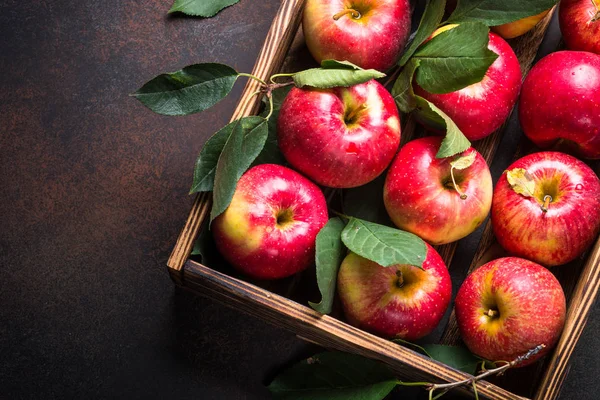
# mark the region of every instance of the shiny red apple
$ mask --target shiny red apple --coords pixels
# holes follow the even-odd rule
[[[521,84],[521,74],[519,62],[514,52],[508,43],[498,35],[490,32],[488,48],[499,56],[489,68],[483,79],[479,82],[454,92],[443,94],[434,94],[427,92],[414,82],[415,93],[433,103],[451,118],[468,139],[472,141],[481,139],[489,135],[501,126],[508,117],[517,100]],[[428,119],[426,115],[416,110],[415,115],[418,121],[436,130],[441,128],[436,122]]]
[[[547,266],[553,266],[566,263],[581,255],[600,233],[600,181],[592,169],[578,159],[563,153],[555,152],[540,152],[523,157],[511,165],[501,176],[494,190],[491,219],[494,232],[499,243],[512,254],[523,257]],[[512,174],[518,179],[529,181],[531,186],[522,193],[518,193],[509,182]]]
[[[411,8],[408,0],[389,0],[385,1],[375,0],[307,0],[304,10],[303,19],[303,27],[306,43],[312,55],[320,63],[325,59],[347,60],[365,69],[375,69],[384,71],[393,66],[398,59],[409,37],[411,26]]]
[[[586,51],[600,54],[600,0],[561,0],[559,8],[559,22],[564,41],[569,49],[574,50]]]
[[[392,97],[382,85],[372,80],[365,83],[346,88],[342,87],[333,89],[293,88],[286,97],[280,110],[277,127],[278,141],[282,154],[293,167],[321,185],[338,188],[346,188],[360,186],[374,179],[383,172],[392,160],[400,143],[400,123],[398,111]]]
[[[517,366],[521,367],[532,363],[550,351],[559,338],[565,322],[566,310],[565,296],[560,284],[553,274],[539,264],[521,258],[507,257],[492,261],[480,267],[467,277],[458,292],[455,302],[455,314],[462,339],[471,352],[486,359],[496,361],[511,361],[540,345],[546,345],[542,351]]]
[[[415,340],[429,334],[437,325],[445,313],[451,298],[451,280],[445,264],[439,255],[431,246],[427,244],[427,253],[422,270],[414,266],[404,265],[385,267],[361,257],[354,253],[349,253],[343,261],[338,274],[337,288],[346,317],[351,324],[380,336],[391,338],[395,337],[410,340]]]
[[[305,269],[313,263],[315,252],[315,239],[319,231],[326,223],[328,218],[326,201],[320,189],[313,183],[293,170],[279,165],[265,164],[253,167],[244,174],[239,181],[231,202],[226,211],[214,220],[211,227],[217,247],[224,258],[240,271],[249,276],[261,279],[276,279],[286,277]]]
[[[586,52],[568,51],[559,51],[546,56],[533,67],[524,81],[519,106],[519,114],[521,125],[526,136],[538,146],[544,149],[554,147],[559,150],[564,150],[586,158],[596,159],[600,158],[600,55]]]
[[[395,225],[402,229],[413,233],[433,244],[442,244],[459,240],[472,232],[482,223],[489,213],[492,201],[493,186],[490,171],[483,157],[471,147],[458,156],[440,159],[435,157],[442,141],[442,137],[426,137],[409,142],[403,146],[390,167],[384,187],[384,200],[387,211]],[[473,164],[463,169],[452,169],[451,163],[460,157],[474,157]]]

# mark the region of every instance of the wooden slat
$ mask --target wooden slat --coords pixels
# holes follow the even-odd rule
[[[558,397],[562,384],[568,372],[568,363],[571,355],[580,337],[587,322],[590,310],[598,294],[600,286],[600,239],[599,237],[586,263],[569,304],[566,322],[563,332],[552,357],[547,364],[543,378],[535,396],[535,400],[552,400]]]
[[[236,309],[288,330],[299,336],[324,347],[353,353],[378,360],[388,365],[400,376],[414,381],[439,382],[453,382],[466,379],[469,375],[428,358],[402,346],[368,333],[329,316],[321,314],[305,306],[246,282],[229,276],[190,260],[185,264],[183,286],[195,293],[204,295]],[[522,398],[488,382],[482,381],[477,384],[479,395],[494,400],[517,400]],[[470,388],[462,388],[467,393]]]
[[[305,0],[283,0],[271,26],[252,73],[259,78],[266,80],[280,69],[299,26]],[[203,220],[210,208],[210,196],[204,193],[196,196],[191,211],[167,263],[172,277],[176,282],[180,283],[180,271],[189,256]],[[239,102],[232,116],[231,121],[247,116],[255,114],[260,104],[260,97],[252,95],[260,89],[260,83],[250,78],[244,89]]]
[[[188,289],[200,294],[209,295],[222,303],[253,315],[279,326],[287,328],[303,339],[327,347],[356,353],[385,362],[401,375],[413,380],[447,382],[464,379],[467,375],[422,356],[410,350],[369,334],[328,316],[322,316],[309,308],[250,284],[225,275],[187,259],[202,222],[210,208],[210,196],[204,194],[197,197],[187,222],[168,263],[175,281]],[[589,310],[597,294],[600,272],[600,241],[589,259],[569,305],[568,321],[556,351],[550,361],[535,400],[550,400],[556,398],[567,371],[567,362],[585,324]],[[255,66],[253,74],[263,79],[279,71],[292,40],[297,33],[304,0],[284,0]],[[554,11],[553,9],[533,31],[510,42],[520,61],[523,77],[529,71]],[[495,242],[489,223],[485,229],[471,269],[503,253]],[[258,82],[249,81],[231,120],[254,113],[259,105],[259,99],[250,95],[258,89]],[[474,145],[489,164],[493,159],[502,135],[503,127]],[[477,387],[483,396],[493,399],[524,399],[488,382],[480,382]],[[456,247],[456,243],[438,247],[438,251],[449,266]],[[409,117],[403,128],[403,143],[415,137],[415,122]],[[458,340],[455,322],[452,318],[444,336],[445,342]]]

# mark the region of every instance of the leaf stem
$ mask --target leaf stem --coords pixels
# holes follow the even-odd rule
[[[398,385],[410,387],[417,386],[427,386],[431,384],[427,382],[406,382],[398,380],[396,382],[397,386]]]
[[[351,217],[349,216],[332,209],[330,210],[339,217],[347,221],[349,221]]]
[[[270,82],[274,84],[276,84],[275,79],[281,77],[292,77],[296,74],[294,73],[278,73],[280,74],[275,74],[270,77]]]
[[[459,194],[461,199],[463,200],[467,199],[468,196],[465,193],[461,192],[461,191],[456,182],[455,179],[453,172],[455,168],[452,165],[451,170],[451,178],[455,189],[458,193]]]
[[[271,92],[269,92],[266,94],[269,101],[269,104],[270,110],[268,114],[265,118],[267,121],[272,116],[274,109],[273,100]]]
[[[246,73],[238,73],[238,76],[242,76],[250,78],[255,80],[266,86],[268,86],[268,84],[263,80],[259,78],[254,75]]]

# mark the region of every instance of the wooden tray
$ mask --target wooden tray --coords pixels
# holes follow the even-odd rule
[[[201,295],[207,296],[278,326],[288,329],[304,340],[326,347],[354,353],[385,362],[405,380],[446,383],[466,379],[469,375],[426,357],[407,348],[357,329],[332,316],[322,315],[307,306],[306,287],[315,287],[314,269],[284,281],[251,283],[235,278],[237,274],[223,263],[214,263],[212,269],[189,258],[193,244],[210,212],[211,198],[209,192],[197,195],[189,216],[168,262],[169,271],[176,284]],[[477,385],[480,396],[495,400],[531,398],[549,400],[557,397],[568,370],[568,361],[586,323],[590,309],[598,293],[600,274],[600,238],[588,255],[565,266],[552,269],[562,283],[568,302],[568,313],[565,327],[559,342],[551,355],[529,367],[508,371],[505,377],[493,378],[492,382],[480,381]],[[303,37],[299,29],[304,0],[283,0],[253,70],[253,74],[265,80],[272,75],[282,71],[288,72],[304,62]],[[524,77],[529,70],[554,12],[550,12],[533,31],[510,42],[518,56]],[[490,260],[504,255],[503,250],[496,244],[489,219],[468,272]],[[257,113],[261,100],[252,94],[260,88],[256,81],[249,80],[231,120]],[[492,135],[473,144],[491,166],[504,130],[503,126]],[[441,342],[447,344],[461,343],[453,314],[443,333]],[[411,118],[403,118],[402,143],[423,134]],[[436,247],[451,270],[459,266],[451,265],[458,242]],[[514,159],[533,150],[527,140],[522,140]],[[466,393],[472,393],[470,388],[465,387],[458,389]]]

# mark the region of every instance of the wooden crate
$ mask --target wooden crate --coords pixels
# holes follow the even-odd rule
[[[332,316],[322,315],[308,307],[305,298],[292,300],[294,288],[307,283],[307,273],[283,281],[255,284],[236,278],[234,270],[215,270],[190,259],[193,244],[210,212],[211,198],[209,192],[197,195],[189,216],[168,262],[169,271],[176,284],[289,330],[302,339],[326,347],[354,353],[384,362],[406,380],[446,383],[466,379],[469,375],[426,357],[407,348],[358,329]],[[477,385],[480,396],[496,400],[532,398],[539,400],[549,400],[557,397],[568,370],[569,359],[586,323],[590,309],[598,293],[600,274],[600,238],[586,256],[565,266],[552,269],[562,283],[568,302],[568,312],[564,331],[554,351],[542,361],[531,366],[508,372],[504,378],[493,377],[492,382],[480,381]],[[299,28],[304,0],[283,0],[253,70],[253,74],[265,80],[272,75],[281,71],[284,64],[286,72],[299,65],[300,59],[290,45],[302,43],[302,35]],[[529,70],[552,17],[552,11],[533,31],[510,42],[520,61],[523,77]],[[505,254],[495,241],[489,220],[483,231],[478,248],[468,271],[492,259]],[[249,80],[231,120],[257,113],[261,100],[252,94],[260,88],[256,81]],[[473,144],[490,165],[494,158],[504,129],[504,126],[490,136]],[[441,342],[445,344],[461,343],[453,314],[445,329]],[[420,134],[412,118],[405,118],[402,131],[402,144]],[[452,268],[452,260],[458,243],[436,246],[445,263]],[[515,153],[515,159],[533,149],[524,139]],[[465,393],[472,393],[469,387],[457,389]],[[516,149],[503,149],[511,153]],[[310,279],[314,280],[314,268]]]

